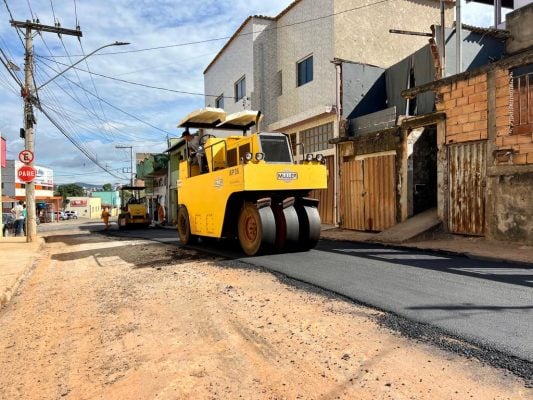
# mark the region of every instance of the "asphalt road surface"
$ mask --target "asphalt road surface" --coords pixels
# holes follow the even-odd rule
[[[332,291],[364,304],[397,314],[410,320],[434,326],[449,334],[489,349],[493,349],[533,363],[533,267],[471,259],[464,257],[357,243],[329,241],[322,240],[316,249],[308,252],[271,255],[244,258],[237,247],[212,243],[204,244],[203,248],[231,258],[239,258],[247,262]],[[170,244],[179,244],[175,230],[152,229],[150,230],[114,231],[117,235],[142,237]]]

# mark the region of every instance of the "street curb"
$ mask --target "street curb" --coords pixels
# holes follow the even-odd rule
[[[16,279],[14,283],[11,287],[6,287],[0,295],[0,308],[5,307],[10,301],[19,288],[20,286],[31,273],[35,265],[36,255],[45,245],[45,241],[43,237],[38,237],[39,244],[32,255],[29,261]]]
[[[332,238],[321,236],[320,240],[325,240],[341,242],[350,242],[364,244],[380,245],[386,247],[396,249],[405,249],[429,252],[436,254],[452,256],[460,256],[475,260],[491,262],[499,262],[521,266],[532,267],[533,263],[519,260],[505,259],[496,257],[480,255],[474,253],[432,248],[420,247],[414,245],[395,243],[391,243],[371,240],[354,240],[338,238]]]

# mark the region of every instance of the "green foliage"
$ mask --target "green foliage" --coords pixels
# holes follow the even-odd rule
[[[84,190],[81,186],[74,184],[66,184],[64,185],[56,186],[55,193],[56,196],[61,196],[65,199],[68,197],[81,197],[85,196],[85,194]]]
[[[102,186],[103,191],[112,191],[112,185],[109,183],[107,183]]]

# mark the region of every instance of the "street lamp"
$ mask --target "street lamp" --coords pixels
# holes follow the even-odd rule
[[[105,45],[98,48],[85,56],[79,60],[75,63],[68,67],[58,74],[41,85],[37,88],[36,87],[35,91],[41,90],[40,89],[69,70],[95,53],[104,48],[112,46],[119,46],[128,45],[131,43],[127,42],[122,42],[116,41],[116,42]]]
[[[33,114],[33,109],[34,97],[40,89],[78,64],[100,50],[107,47],[127,45],[130,43],[124,42],[115,42],[100,47],[83,57],[73,64],[37,88],[33,88],[33,55],[31,49],[33,48],[31,30],[33,25],[27,23],[22,25],[26,26],[26,42],[25,83],[23,91],[24,105],[25,137],[25,148],[34,154],[34,148],[33,125],[35,122]],[[34,182],[30,182],[25,185],[27,212],[27,242],[32,242],[36,234],[36,214],[35,187]],[[77,32],[76,35],[80,36],[82,32]],[[28,164],[33,167],[33,161]]]

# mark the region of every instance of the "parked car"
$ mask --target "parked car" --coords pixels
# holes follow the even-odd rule
[[[2,235],[5,237],[10,235],[14,235],[14,228],[15,218],[13,214],[9,213],[2,213],[2,225],[3,223]]]
[[[78,215],[77,211],[73,210],[69,210],[64,212],[67,217],[67,219],[78,219]]]
[[[68,219],[68,218],[64,211],[56,211],[55,214],[55,219],[58,220],[64,220]]]

